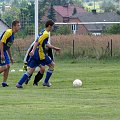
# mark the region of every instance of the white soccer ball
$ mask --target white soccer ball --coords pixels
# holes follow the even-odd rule
[[[82,86],[82,81],[78,79],[75,79],[73,82],[73,86],[75,87],[79,87]]]

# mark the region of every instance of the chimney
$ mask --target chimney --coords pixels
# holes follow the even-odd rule
[[[96,9],[93,9],[92,12],[94,14],[96,14]]]
[[[62,6],[64,7],[68,7],[69,5],[69,3],[66,3]]]

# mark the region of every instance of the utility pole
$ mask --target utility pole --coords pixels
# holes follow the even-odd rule
[[[95,9],[95,0],[94,1],[94,11]]]
[[[118,8],[120,11],[120,0],[118,0]]]

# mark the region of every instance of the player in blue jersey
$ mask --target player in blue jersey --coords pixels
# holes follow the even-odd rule
[[[57,51],[60,51],[60,48],[54,46],[48,43],[49,33],[52,29],[52,27],[54,24],[55,23],[51,20],[48,20],[45,25],[45,30],[41,32],[41,33],[38,37],[35,43],[31,52],[30,51],[30,56],[31,56],[28,62],[28,65],[30,68],[22,77],[18,82],[16,85],[17,88],[23,88],[23,86],[22,86],[25,81],[32,75],[35,70],[35,69],[37,66],[41,66],[43,70],[45,69],[45,65],[49,66],[49,68],[46,74],[46,77],[44,81],[43,86],[45,86],[50,87],[49,80],[53,72],[55,64],[50,57],[46,54],[46,50],[47,48],[51,48]]]
[[[4,87],[8,86],[7,81],[8,76],[10,67],[10,60],[12,64],[13,63],[13,59],[11,53],[11,45],[13,44],[14,40],[14,34],[19,31],[20,27],[20,22],[17,20],[16,20],[12,22],[12,28],[10,29],[6,29],[8,30],[4,31],[0,38],[0,73],[4,72],[3,73],[3,79],[2,86]]]
[[[43,78],[44,73],[45,69],[41,66],[39,66],[40,68],[39,72],[35,75],[33,84],[34,86],[38,86],[39,81]],[[33,47],[35,42],[34,42],[30,45],[29,49],[28,49],[24,59],[24,68],[27,72],[27,64],[30,57],[29,53],[30,53]],[[51,48],[48,48],[47,50],[47,54],[54,62],[53,52]],[[25,81],[25,84],[27,85],[32,75]],[[42,68],[41,69],[41,67],[42,67]]]

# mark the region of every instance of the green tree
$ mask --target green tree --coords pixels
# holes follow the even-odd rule
[[[59,34],[66,35],[71,33],[71,31],[70,26],[64,25],[66,26],[62,26],[57,29],[58,30],[53,33],[55,34]]]
[[[30,20],[33,24],[35,20],[34,21],[35,17],[34,10],[35,7],[34,2],[30,2],[32,3],[27,5],[29,6],[27,8],[29,12],[30,18]]]
[[[3,3],[2,8],[2,12],[5,12],[5,5]]]
[[[19,3],[18,0],[13,0],[12,5],[12,7],[19,7]]]
[[[19,19],[19,15],[20,11],[18,8],[14,7],[13,7],[8,11],[7,11],[2,14],[2,18],[6,21],[8,25],[12,25],[11,24],[14,19]]]
[[[73,14],[71,15],[75,15],[77,12],[76,8],[73,9]]]
[[[28,1],[26,0],[21,0],[20,4],[20,8],[26,8],[28,5]]]
[[[113,1],[109,0],[106,1],[104,0],[101,5],[101,9],[105,11],[103,12],[110,12],[115,10],[116,9],[114,3],[113,5]]]
[[[120,24],[115,24],[105,30],[105,33],[114,34],[120,34]]]
[[[55,14],[55,12],[53,8],[53,4],[52,3],[48,12],[48,19],[53,19],[51,20],[56,21]]]

